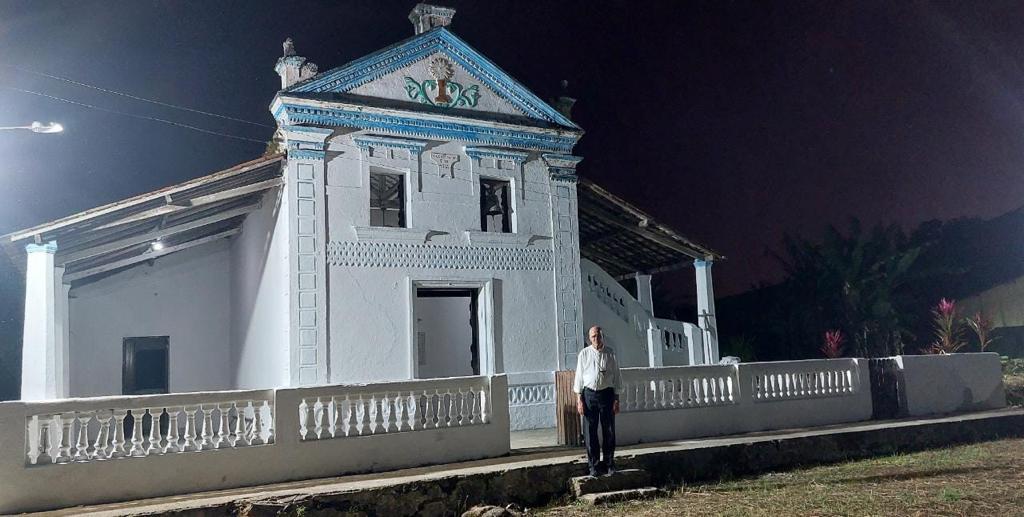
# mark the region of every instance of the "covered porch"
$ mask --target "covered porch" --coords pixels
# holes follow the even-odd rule
[[[25,306],[21,400],[42,400],[87,396],[132,395],[287,385],[272,379],[247,379],[241,364],[247,359],[250,329],[256,304],[268,303],[266,289],[273,289],[271,271],[275,266],[274,229],[277,220],[283,156],[277,155],[251,161],[190,181],[100,207],[1,237],[5,251],[25,274]],[[287,343],[287,334],[275,337],[278,343]],[[287,368],[287,349],[281,355]]]
[[[578,184],[580,245],[583,294],[584,326],[600,325],[622,361],[629,366],[666,366],[716,364],[720,360],[711,265],[725,257],[709,248],[686,238],[640,209],[589,180],[581,178]],[[652,289],[652,279],[656,274],[692,267],[695,271],[697,310],[693,323],[656,317]],[[623,285],[622,280],[635,282],[635,295]]]

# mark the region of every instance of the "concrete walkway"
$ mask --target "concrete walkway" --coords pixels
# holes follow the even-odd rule
[[[516,502],[534,507],[566,496],[569,476],[582,474],[585,467],[581,449],[549,448],[516,451],[506,457],[362,475],[320,479],[61,510],[36,515],[85,515],[96,516],[174,514],[183,515],[271,515],[303,504],[326,511],[353,511],[359,514],[402,515],[425,514],[439,515],[481,502],[496,504]],[[620,468],[643,467],[659,476],[658,483],[714,478],[724,473],[742,475],[760,471],[941,446],[1024,434],[1024,408],[998,410],[931,418],[881,421],[668,442],[622,447],[617,457]],[[546,439],[549,434],[537,432],[533,439]]]

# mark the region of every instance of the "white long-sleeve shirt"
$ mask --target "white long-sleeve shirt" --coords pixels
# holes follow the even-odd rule
[[[622,390],[620,369],[613,349],[606,344],[600,351],[589,345],[579,352],[573,390],[580,395],[586,387],[596,391],[612,387],[617,399]]]

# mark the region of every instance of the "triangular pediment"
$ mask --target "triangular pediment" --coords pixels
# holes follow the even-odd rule
[[[346,65],[327,71],[288,89],[284,93],[335,93],[407,103],[413,106],[428,106],[434,109],[450,109],[464,115],[476,112],[526,118],[567,128],[578,129],[576,125],[535,95],[490,61],[446,29],[437,28],[354,61]]]

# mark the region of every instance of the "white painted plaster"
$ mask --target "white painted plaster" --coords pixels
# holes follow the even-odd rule
[[[135,336],[169,336],[169,388],[171,392],[227,389],[233,386],[233,371],[231,365],[231,244],[226,240],[220,240],[156,259],[152,265],[142,264],[91,283],[72,289],[70,293],[70,365],[71,395],[75,397],[120,394],[122,387],[123,338]]]
[[[287,198],[283,189],[274,189],[265,194],[260,209],[249,214],[243,223],[241,233],[233,239],[231,251],[232,268],[231,299],[232,324],[231,333],[234,387],[241,389],[270,388],[290,385],[289,283]]]
[[[908,415],[914,416],[989,409],[1005,407],[1006,401],[999,355],[994,353],[966,353],[942,355],[906,355],[894,357],[901,370],[903,394]]]

